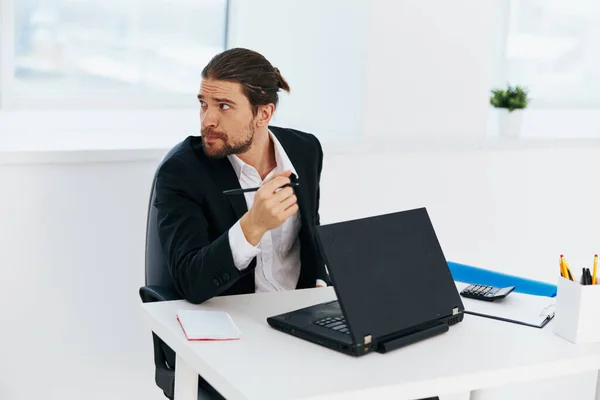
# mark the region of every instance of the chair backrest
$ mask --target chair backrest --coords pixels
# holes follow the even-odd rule
[[[157,209],[154,204],[155,200],[155,185],[158,172],[163,163],[182,145],[179,143],[170,150],[163,158],[156,169],[152,182],[148,207],[146,233],[145,272],[145,284],[159,286],[172,292],[176,292],[172,279],[168,271],[167,265],[158,234],[157,213]]]

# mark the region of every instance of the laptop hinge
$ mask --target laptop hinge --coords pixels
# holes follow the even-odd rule
[[[439,322],[432,326],[425,328],[419,330],[407,335],[393,339],[382,341],[378,344],[376,351],[380,353],[385,353],[399,348],[440,334],[449,331],[449,325],[443,322]]]

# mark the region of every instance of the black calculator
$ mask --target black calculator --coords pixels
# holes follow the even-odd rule
[[[504,298],[515,289],[515,286],[500,288],[495,287],[491,286],[471,284],[462,290],[460,293],[463,297],[487,301],[493,301]]]

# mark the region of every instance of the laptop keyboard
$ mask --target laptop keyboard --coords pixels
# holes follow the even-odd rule
[[[339,317],[333,317],[335,318],[329,317],[325,318],[315,321],[314,324],[329,329],[343,333],[350,334],[346,324],[345,317],[341,316]]]

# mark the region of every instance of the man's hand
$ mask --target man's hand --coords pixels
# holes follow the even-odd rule
[[[290,183],[291,170],[286,172],[276,175],[264,183],[262,187],[256,192],[252,206],[245,215],[241,218],[240,223],[242,230],[248,242],[254,246],[258,245],[264,234],[268,231],[276,228],[283,224],[287,219],[298,211],[297,199],[291,187],[282,187]]]

